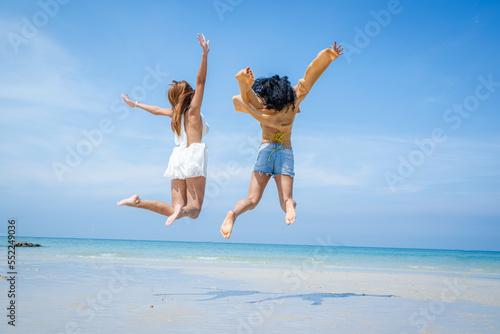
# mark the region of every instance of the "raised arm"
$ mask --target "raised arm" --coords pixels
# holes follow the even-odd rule
[[[195,91],[195,93],[191,102],[191,113],[199,113],[201,109],[201,105],[202,103],[207,73],[207,58],[209,51],[209,47],[210,41],[206,41],[204,34],[200,35],[198,33],[198,37],[199,43],[203,49],[202,60],[197,76]]]
[[[246,68],[241,70],[236,74],[235,78],[237,79],[242,100],[246,103],[250,103],[249,96],[248,92],[250,91],[255,79],[253,73],[249,67]]]
[[[252,88],[255,78],[253,73],[249,66],[246,69],[242,69],[237,73],[236,78],[238,81],[240,92],[241,99],[246,103],[250,105],[255,110],[259,110],[259,114],[270,115],[276,112],[273,110],[267,110],[262,102]]]
[[[323,73],[333,60],[335,60],[339,55],[343,54],[341,44],[337,46],[335,41],[334,46],[330,46],[330,48],[320,51],[315,59],[311,62],[306,71],[304,76],[294,88],[297,94],[297,98],[296,105],[298,106],[309,92],[314,84]]]
[[[133,108],[138,107],[147,111],[155,115],[163,116],[167,116],[171,117],[172,115],[172,109],[170,108],[163,108],[155,106],[145,104],[141,103],[138,101],[134,102],[130,100],[128,94],[123,94],[122,92],[121,96],[124,101],[128,105]]]

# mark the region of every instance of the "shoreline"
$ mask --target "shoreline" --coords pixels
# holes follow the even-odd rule
[[[295,270],[308,271],[340,272],[351,273],[408,274],[437,276],[492,280],[500,280],[500,273],[478,270],[465,271],[453,270],[438,270],[433,267],[418,269],[420,268],[379,267],[348,266],[309,262],[303,262],[297,266],[297,261],[279,262],[266,261],[254,262],[247,261],[243,262],[212,259],[159,259],[157,258],[153,259],[122,257],[113,257],[86,255],[61,255],[57,258],[35,254],[30,254],[30,258],[24,262],[34,261],[65,262],[87,262],[105,264],[123,264],[129,266],[146,267],[159,269],[166,268],[184,268],[188,267],[199,268],[209,267],[228,268],[246,268],[267,269],[286,270],[292,268]]]

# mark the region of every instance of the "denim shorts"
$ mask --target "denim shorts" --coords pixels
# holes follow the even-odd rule
[[[280,174],[294,176],[294,157],[292,148],[288,149],[280,148],[281,144],[277,143],[265,143],[260,145],[257,157],[254,166],[253,171],[275,176]]]

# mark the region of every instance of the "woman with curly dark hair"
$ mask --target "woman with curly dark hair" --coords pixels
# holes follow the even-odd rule
[[[294,168],[294,159],[291,142],[291,132],[296,114],[300,112],[299,106],[314,84],[333,60],[343,53],[340,43],[338,47],[335,41],[334,46],[321,51],[307,69],[304,76],[295,87],[291,87],[288,77],[275,76],[255,80],[252,70],[248,67],[240,71],[236,76],[239,84],[240,94],[232,98],[236,111],[250,114],[261,124],[262,132],[262,140],[253,170],[247,197],[238,201],[233,210],[228,212],[220,230],[223,237],[229,239],[236,218],[243,213],[256,207],[260,200],[270,177],[274,176],[279,194],[280,206],[286,214],[285,219],[287,225],[293,224],[296,217],[295,207],[297,203],[292,199]]]
[[[169,217],[166,222],[167,226],[177,219],[184,217],[197,218],[201,210],[204,198],[207,172],[207,147],[202,141],[202,137],[208,133],[209,127],[201,111],[207,72],[207,59],[210,41],[206,40],[204,35],[198,35],[199,43],[203,48],[202,60],[197,77],[195,90],[185,81],[173,81],[167,95],[172,108],[164,108],[131,101],[127,95],[122,94],[123,101],[131,107],[138,107],[158,116],[166,116],[171,117],[171,127],[175,135],[175,141],[176,145],[170,157],[167,170],[163,176],[171,178],[172,205],[164,202],[152,200],[141,200],[137,194],[117,202],[118,206],[124,205],[146,209]]]

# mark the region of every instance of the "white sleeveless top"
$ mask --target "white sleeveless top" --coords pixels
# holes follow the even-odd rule
[[[175,133],[175,144],[180,147],[187,147],[187,140],[188,142],[187,135],[185,130],[184,121],[184,115],[182,115],[181,122],[180,136]],[[209,126],[203,115],[203,114],[200,113],[202,124],[203,124],[202,137],[206,135],[209,131]]]

